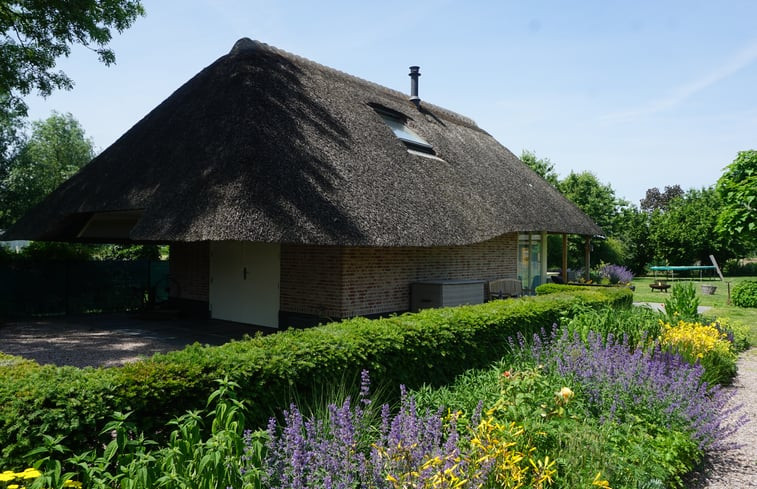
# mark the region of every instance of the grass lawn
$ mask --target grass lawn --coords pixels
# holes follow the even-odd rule
[[[701,306],[713,307],[705,315],[709,317],[728,317],[734,320],[740,321],[749,326],[751,331],[750,340],[753,345],[757,345],[757,308],[742,308],[728,304],[728,281],[732,290],[734,286],[740,282],[747,280],[757,281],[757,277],[726,277],[724,282],[718,279],[706,278],[700,283],[698,279],[693,280]],[[664,302],[670,295],[672,288],[667,292],[653,291],[648,285],[654,281],[654,277],[636,277],[632,283],[636,288],[634,295],[634,302]],[[716,292],[712,295],[703,294],[701,288],[702,284],[717,286]],[[674,286],[680,280],[666,281]]]

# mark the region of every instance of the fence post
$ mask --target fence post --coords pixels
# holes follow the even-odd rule
[[[64,296],[64,312],[67,317],[70,312],[70,288],[71,284],[70,277],[70,260],[64,260],[65,265]]]

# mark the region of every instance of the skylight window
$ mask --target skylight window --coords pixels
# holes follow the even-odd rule
[[[418,152],[431,155],[436,155],[430,144],[406,125],[407,118],[399,113],[382,108],[374,107],[376,111],[381,117],[385,123],[389,126],[397,138],[405,144],[409,151],[414,152]]]

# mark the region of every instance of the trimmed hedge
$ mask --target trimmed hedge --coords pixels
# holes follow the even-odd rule
[[[627,290],[630,292],[626,294],[621,294],[625,299],[625,303],[622,299],[618,301],[624,305],[631,306],[633,302],[633,298],[632,289],[622,286],[615,285],[593,284],[580,285],[568,284],[560,284],[548,283],[536,287],[535,291],[537,295],[546,295],[558,293],[565,293],[582,292],[590,294],[594,291],[593,299],[599,299],[604,294],[612,293],[607,291],[608,289]]]
[[[292,392],[308,392],[312,387],[332,384],[367,367],[378,384],[418,386],[424,383],[438,385],[449,382],[463,370],[483,367],[500,358],[507,347],[509,337],[520,331],[527,335],[549,326],[568,313],[574,304],[627,306],[632,300],[631,290],[614,288],[582,289],[570,292],[512,300],[496,301],[481,305],[429,310],[374,320],[356,318],[303,330],[291,329],[274,335],[260,336],[215,347],[197,345],[116,368],[85,368],[44,366],[16,357],[0,356],[0,467],[10,467],[25,464],[24,455],[41,443],[42,435],[65,436],[63,444],[79,453],[104,441],[98,434],[115,411],[132,412],[131,420],[143,431],[158,438],[167,421],[191,409],[202,409],[208,396],[215,388],[214,380],[225,377],[240,384],[240,396],[250,405],[251,427],[264,425],[269,416],[290,402]]]

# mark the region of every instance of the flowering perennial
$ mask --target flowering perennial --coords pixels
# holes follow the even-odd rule
[[[16,472],[7,470],[0,473],[0,488],[7,489],[26,489],[26,484],[30,484],[42,475],[40,471],[34,468],[28,468],[21,472]],[[75,481],[69,480],[65,482],[63,487],[69,488],[80,489],[82,488],[82,483]]]
[[[663,332],[660,343],[663,348],[668,347],[681,354],[688,359],[695,361],[714,351],[726,355],[734,355],[732,344],[728,339],[728,335],[718,329],[716,323],[706,325],[696,322],[679,321],[675,326],[668,323],[663,324]]]
[[[742,416],[736,423],[727,424],[726,419],[738,408],[725,408],[733,394],[702,381],[703,369],[701,365],[688,363],[679,354],[663,350],[657,345],[649,350],[631,348],[626,341],[616,341],[611,335],[605,342],[598,334],[590,333],[586,341],[565,331],[553,341],[547,343],[545,335],[535,335],[532,353],[538,362],[563,375],[573,378],[596,415],[606,421],[627,421],[626,414],[644,415],[646,420],[691,434],[701,450],[707,449],[728,448],[724,440],[746,421]]]
[[[600,273],[599,271],[601,277],[608,280],[612,284],[630,284],[634,277],[634,274],[627,268],[621,265],[607,264],[601,268]]]
[[[348,397],[340,406],[331,404],[327,420],[306,419],[294,404],[285,413],[282,427],[272,419],[268,428],[268,453],[265,461],[263,487],[300,489],[315,487],[327,489],[355,487],[397,489],[404,488],[478,488],[482,487],[515,488],[527,487],[544,488],[550,485],[556,472],[553,461],[547,457],[539,460],[532,457],[533,449],[516,448],[516,440],[524,434],[524,429],[518,425],[497,420],[496,409],[481,413],[482,406],[463,422],[462,413],[421,412],[402,386],[400,411],[392,416],[388,405],[381,406],[381,421],[377,430],[368,424],[366,374],[359,402],[353,405]]]

